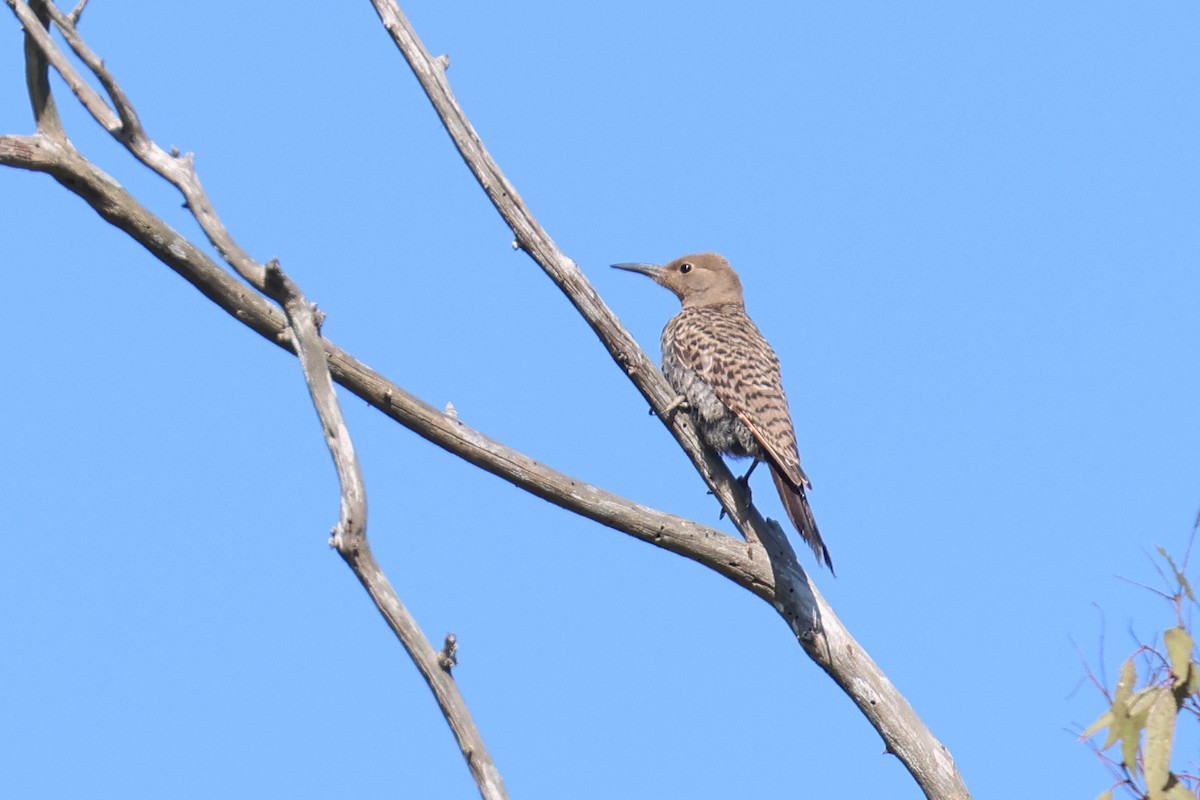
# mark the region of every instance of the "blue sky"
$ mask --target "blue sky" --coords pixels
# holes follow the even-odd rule
[[[1070,731],[1102,710],[1076,649],[1111,673],[1130,650],[1173,622],[1166,605],[1113,576],[1151,582],[1154,544],[1181,553],[1200,507],[1200,269],[1200,10],[1192,3],[828,4],[516,3],[404,5],[431,52],[451,55],[450,80],[475,127],[545,227],[656,359],[659,329],[677,307],[669,293],[605,265],[716,249],[742,273],[749,310],[781,356],[816,515],[840,573],[813,575],[846,624],[951,751],[975,797],[1094,797],[1108,777]],[[1,483],[11,542],[0,569],[2,795],[14,797],[474,797],[474,788],[431,697],[348,570],[324,542],[338,510],[334,477],[296,363],[222,313],[47,177],[0,170],[0,279],[8,325],[7,478]],[[82,29],[130,94],[156,141],[191,152],[220,215],[250,253],[280,262],[327,314],[326,336],[434,405],[453,402],[464,422],[557,468],[646,504],[732,530],[677,447],[555,288],[522,253],[465,168],[367,2],[299,9],[292,3],[93,3]],[[371,541],[400,594],[430,637],[459,636],[459,682],[514,798],[845,796],[921,797],[854,706],[806,658],[769,607],[702,568],[566,513],[473,469],[345,396],[371,499]],[[99,134],[58,84],[70,138],[172,224],[197,237],[174,192]],[[9,18],[0,41],[0,133],[30,133],[17,23]],[[761,473],[755,496],[767,516],[784,517]]]

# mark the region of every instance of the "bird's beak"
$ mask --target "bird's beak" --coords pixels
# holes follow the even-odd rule
[[[657,282],[661,282],[666,273],[664,267],[658,265],[645,263],[618,263],[610,266],[614,268],[635,272],[645,275],[649,277]]]

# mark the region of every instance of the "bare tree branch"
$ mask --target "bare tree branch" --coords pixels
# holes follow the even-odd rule
[[[424,677],[456,739],[484,800],[508,800],[503,782],[450,672],[402,603],[373,556],[366,535],[367,505],[362,472],[337,398],[319,328],[318,313],[274,259],[264,267],[250,260],[220,223],[200,185],[189,158],[183,171],[175,171],[163,152],[143,132],[131,102],[100,61],[82,42],[68,20],[51,4],[42,4],[30,30],[28,6],[13,7],[26,26],[27,83],[40,134],[32,137],[0,137],[0,152],[12,156],[14,165],[29,168],[52,153],[81,167],[88,164],[63,135],[48,83],[47,61],[61,71],[70,65],[48,36],[47,17],[63,30],[72,47],[99,78],[117,106],[121,121],[120,131],[109,131],[142,161],[183,191],[195,216],[213,242],[224,241],[227,260],[249,280],[262,276],[260,289],[284,309],[288,325],[276,334],[277,342],[287,338],[299,360],[337,472],[340,488],[340,517],[331,542],[354,572]],[[75,72],[65,77],[102,125],[107,119],[107,106],[93,105],[98,99]],[[181,254],[182,236],[170,236],[172,253]],[[224,271],[209,261],[208,269],[235,283]],[[75,20],[83,10],[82,2],[70,16]],[[110,178],[105,189],[121,189]],[[94,169],[95,177],[108,178]]]
[[[24,27],[28,51],[31,42],[37,48],[41,59],[46,59],[63,78],[76,96],[88,111],[106,130],[115,135],[120,132],[120,121],[103,99],[82,77],[50,37],[47,21],[62,14],[47,0],[35,0],[37,8],[36,14],[30,3],[19,0],[6,0]]]
[[[448,58],[432,58],[395,0],[371,0],[381,21],[418,79],[465,162],[516,237],[516,243],[527,252],[568,297],[674,435],[749,543],[763,542],[771,556],[777,590],[771,602],[790,625],[808,654],[846,691],[883,737],[888,751],[897,755],[930,798],[964,798],[970,796],[948,751],[922,723],[916,713],[844,627],[808,580],[785,537],[777,529],[773,534],[744,498],[720,459],[701,444],[686,415],[670,415],[665,412],[675,397],[661,374],[610,311],[576,265],[562,253],[534,217],[492,158],[456,101],[445,75]],[[795,598],[816,597],[815,617],[805,602],[795,603]]]
[[[666,413],[676,396],[659,370],[627,332],[575,264],[562,253],[522,201],[516,189],[499,169],[457,102],[444,74],[450,60],[446,57],[432,58],[394,0],[371,0],[376,12],[421,84],[465,162],[515,235],[515,244],[527,252],[548,275],[587,321],[619,366],[623,368],[676,438],[740,531],[752,542],[759,540],[759,529],[750,523],[746,496],[719,456],[704,448],[687,415]]]
[[[94,119],[140,161],[178,188],[184,196],[186,204],[213,246],[242,277],[259,291],[264,291],[265,270],[239,246],[217,216],[199,180],[191,154],[181,155],[163,150],[146,133],[129,99],[98,56],[87,46],[70,20],[53,3],[40,0],[72,50],[101,82],[116,108],[115,112],[79,73],[50,37],[48,31],[36,22],[36,17],[27,3],[20,0],[6,0],[26,28],[26,33],[68,84]]]
[[[421,436],[543,498],[649,542],[701,562],[770,602],[788,623],[807,652],[848,693],[931,798],[969,798],[951,758],[865,652],[855,642],[804,574],[786,537],[776,524],[766,522],[744,498],[722,461],[703,447],[685,416],[662,417],[747,539],[744,543],[712,529],[635,504],[546,467],[470,429],[454,417],[435,410],[322,339],[333,378]],[[376,10],[425,88],[466,161],[513,230],[517,241],[554,279],[657,411],[662,412],[675,398],[660,373],[614,317],[576,267],[554,245],[493,162],[455,102],[443,75],[446,59],[431,60],[395,3],[375,1]],[[90,204],[104,218],[127,233],[232,315],[281,347],[293,349],[284,316],[150,212],[64,140],[42,136],[0,136],[0,164],[46,172]],[[27,40],[55,66],[100,122],[146,164],[161,163],[169,180],[181,189],[210,240],[247,281],[262,289],[266,272],[237,248],[205,201],[190,160],[163,153],[146,137],[123,94],[60,11],[49,12],[75,52],[94,70],[119,110],[115,115],[91,88],[71,81],[72,69],[25,1],[5,0],[26,26]],[[379,569],[367,551],[360,577]],[[31,98],[44,135],[33,86],[31,80]],[[398,615],[392,626],[405,624]]]
[[[327,339],[322,339],[335,381],[410,430],[461,458],[547,501],[672,552],[691,558],[770,600],[774,597],[774,582],[766,554],[715,529],[640,505],[553,469],[476,431],[457,418],[429,405],[349,355]],[[36,137],[0,136],[0,164],[49,174],[88,203],[104,219],[127,234],[229,314],[277,346],[294,353],[284,314],[223,270],[192,243],[144,207],[118,183],[70,147]]]
[[[35,11],[36,18],[32,23],[25,22],[24,44],[27,88],[38,132],[46,136],[64,141],[65,136],[50,88],[48,76],[48,62],[35,40],[33,30],[45,32],[50,17],[43,3],[38,2]]]
[[[306,300],[296,283],[280,269],[277,260],[272,259],[265,267],[265,290],[285,311],[293,337],[292,345],[300,360],[309,391],[321,421],[326,441],[336,467],[341,489],[341,514],[331,542],[356,575],[428,684],[458,743],[482,797],[486,800],[507,800],[508,796],[498,771],[441,654],[434,650],[382,571],[372,553],[366,534],[367,505],[360,465],[336,395],[319,329],[318,311]]]
[[[266,293],[284,309],[293,338],[292,347],[298,356],[310,394],[321,422],[325,439],[334,461],[340,485],[341,505],[339,520],[332,543],[341,552],[366,544],[367,501],[361,468],[338,402],[319,330],[320,322],[316,308],[308,302],[295,282],[282,271],[277,260],[273,258],[265,267]]]

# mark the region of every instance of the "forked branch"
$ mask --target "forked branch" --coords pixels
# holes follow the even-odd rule
[[[319,416],[328,448],[334,460],[341,490],[341,512],[331,542],[358,578],[430,687],[458,743],[482,797],[486,800],[504,800],[508,797],[500,774],[490,756],[453,678],[445,658],[434,649],[396,593],[373,556],[366,535],[367,504],[361,468],[335,392],[326,351],[321,341],[319,312],[306,299],[294,281],[281,271],[277,261],[273,259],[265,265],[265,292],[284,309],[293,339],[292,346],[299,358],[310,394]]]
[[[743,543],[712,529],[640,506],[541,465],[421,402],[322,338],[304,337],[320,344],[332,378],[421,436],[543,498],[619,530],[702,563],[770,602],[784,617],[809,655],[846,691],[884,738],[888,750],[899,756],[930,798],[970,797],[948,753],[852,637],[806,577],[779,526],[765,521],[745,499],[723,463],[702,446],[684,415],[660,415],[748,540]],[[292,350],[295,329],[279,311],[155,216],[55,132],[57,118],[44,76],[46,63],[59,71],[94,117],[139,159],[178,187],[213,245],[254,289],[268,291],[269,271],[238,248],[209,205],[189,157],[163,152],[143,131],[131,103],[74,29],[74,20],[47,4],[41,15],[24,0],[5,0],[26,26],[31,75],[30,90],[39,132],[33,136],[0,136],[0,163],[49,173],[235,317],[279,346]],[[431,58],[394,1],[373,0],[379,15],[425,89],[464,158],[516,236],[517,243],[553,278],[654,408],[662,412],[674,397],[658,370],[618,322],[574,264],[559,251],[497,167],[455,101],[444,76],[445,60]],[[113,106],[85,83],[45,31],[45,21],[53,21],[76,54],[98,78]],[[430,675],[448,675],[437,664],[438,655],[414,626],[412,656],[437,692]],[[389,586],[375,600],[396,632],[411,622]],[[365,546],[354,567],[363,585],[382,577]],[[480,755],[463,747],[469,762]],[[343,495],[343,523],[349,500]]]
[[[674,396],[663,377],[601,299],[574,262],[564,255],[538,222],[488,152],[456,100],[445,75],[448,58],[432,58],[395,0],[371,0],[387,31],[413,71],[467,165],[515,235],[516,243],[525,250],[571,301],[670,430],[745,537],[752,551],[762,544],[770,559],[775,583],[773,596],[767,598],[786,620],[806,651],[850,696],[884,739],[888,751],[897,755],[930,798],[966,798],[970,796],[949,753],[920,720],[913,709],[847,631],[806,576],[779,526],[768,526],[744,498],[726,467],[702,444],[685,416],[665,413]]]
[[[110,221],[119,216],[126,223],[122,229],[155,239],[175,261],[200,265],[210,289],[236,286],[241,300],[260,297],[242,291],[242,285],[145,209],[74,149],[62,130],[49,86],[48,65],[53,65],[100,124],[141,161],[179,188],[187,200],[187,205],[212,242],[245,280],[279,304],[287,319],[275,328],[274,338],[296,352],[338,474],[341,501],[339,519],[331,542],[354,572],[430,686],[485,800],[507,800],[503,783],[452,676],[400,600],[374,558],[366,537],[366,495],[361,470],[333,385],[326,348],[319,331],[319,314],[275,260],[264,266],[252,260],[225,229],[202,188],[190,157],[181,159],[160,149],[146,134],[128,97],[73,27],[85,4],[81,2],[68,18],[50,3],[36,1],[37,9],[17,0],[7,0],[26,29],[27,84],[39,134],[30,137],[0,136],[0,164],[46,171],[93,204]],[[58,27],[75,53],[98,78],[116,107],[116,115],[83,79],[49,36],[50,20]]]

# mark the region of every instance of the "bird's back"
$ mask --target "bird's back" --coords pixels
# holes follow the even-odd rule
[[[674,388],[687,399],[702,435],[715,450],[736,456],[749,456],[768,461],[797,489],[809,484],[800,466],[798,450],[777,356],[740,304],[685,308],[669,321],[663,332],[663,371]]]

